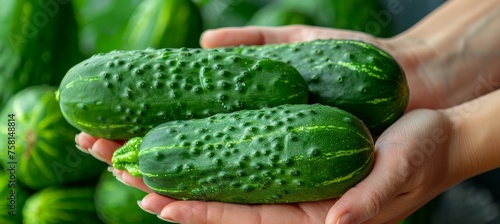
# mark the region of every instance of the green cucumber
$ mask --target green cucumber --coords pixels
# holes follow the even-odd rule
[[[248,20],[261,8],[265,6],[268,2],[268,0],[262,0],[258,1],[252,0],[198,0],[198,2],[202,1],[206,1],[206,3],[197,3],[201,10],[203,21],[204,29],[211,29],[225,27],[232,27],[245,26]]]
[[[374,45],[354,40],[317,40],[308,42],[254,46],[245,46],[221,49],[221,51],[235,52],[246,55],[284,61],[295,67],[305,79],[309,88],[309,103],[318,103],[338,107],[353,114],[362,120],[374,134],[379,134],[398,119],[405,111],[410,96],[405,74],[399,65],[390,55]]]
[[[299,104],[307,102],[307,86],[302,76],[291,66],[283,62],[208,50],[179,48],[181,49],[151,49],[132,51],[115,51],[105,54],[98,54],[76,65],[68,71],[61,83],[57,95],[63,115],[73,126],[94,136],[111,139],[128,139],[135,136],[142,136],[153,127],[167,121],[206,117],[214,114],[244,109],[255,109],[286,104]]]
[[[284,26],[286,25],[297,24],[316,25],[313,18],[303,13],[299,10],[297,10],[287,7],[283,7],[287,4],[283,4],[280,2],[276,2],[263,7],[253,15],[246,25],[257,26]]]
[[[141,2],[144,2],[141,0],[131,0],[127,1],[119,0],[106,0],[105,4],[102,0],[72,0],[73,6],[76,13],[76,18],[78,26],[80,49],[85,56],[90,56],[96,53],[108,52],[117,49],[121,49],[123,43],[124,33],[131,16]]]
[[[289,203],[321,200],[338,197],[365,177],[371,170],[374,161],[373,140],[366,126],[357,118],[351,114],[337,108],[317,104],[311,105],[286,105],[256,110],[245,110],[211,116],[207,118],[167,122],[154,128],[144,137],[133,138],[115,152],[112,158],[113,165],[116,169],[127,170],[131,175],[143,178],[145,184],[155,192],[174,198],[184,200],[200,200],[252,204]]]
[[[132,15],[124,32],[124,37],[122,49],[144,49],[148,47],[159,48],[199,47],[199,41],[202,31],[202,20],[200,11],[196,5],[190,0],[172,0],[168,1],[162,0],[147,0],[140,3]]]
[[[81,59],[78,45],[77,26],[71,1],[21,0],[3,0],[0,12],[0,82],[2,86],[0,90],[0,109],[4,106],[12,95],[27,87],[41,84],[54,85],[59,84],[67,70]]]
[[[388,5],[382,1],[374,1],[354,0],[348,1],[326,0],[326,7],[332,7],[334,12],[326,16],[330,21],[330,27],[341,29],[345,29],[359,31],[367,33],[377,37],[391,37],[395,35],[394,22],[391,18],[385,18],[385,13],[388,13]]]

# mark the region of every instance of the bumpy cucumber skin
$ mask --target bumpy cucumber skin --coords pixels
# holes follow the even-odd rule
[[[201,200],[251,204],[289,203],[321,200],[338,197],[365,177],[371,170],[374,158],[372,137],[364,124],[354,116],[337,108],[317,104],[313,105],[287,105],[257,110],[246,110],[225,114],[218,114],[207,118],[168,122],[154,128],[143,138],[134,138],[130,147],[126,144],[113,154],[113,166],[118,169],[127,169],[138,165],[141,174],[134,176],[142,176],[145,183],[155,192],[171,197],[184,200]],[[141,142],[138,150],[136,142]],[[137,167],[130,170],[137,171]]]
[[[58,92],[58,98],[63,115],[73,126],[94,136],[111,139],[127,139],[137,136],[142,136],[153,127],[167,121],[206,117],[214,114],[246,109],[254,109],[285,104],[299,104],[307,102],[307,86],[303,78],[295,68],[283,62],[206,50],[205,49],[151,49],[132,51],[114,51],[109,53],[96,55],[78,64],[68,71],[61,83]]]
[[[409,98],[409,90],[405,74],[397,62],[387,53],[373,45],[355,40],[317,40],[315,41],[286,44],[281,44],[257,46],[245,46],[221,49],[221,51],[236,52],[245,55],[281,60],[295,67],[305,79],[309,88],[309,103],[318,103],[338,107],[355,115],[365,123],[373,134],[379,134],[398,119],[405,112]]]

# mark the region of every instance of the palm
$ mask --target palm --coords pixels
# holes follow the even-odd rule
[[[412,111],[406,114],[382,134],[377,140],[375,145],[376,151],[376,161],[372,171],[367,178],[344,194],[331,209],[327,220],[336,220],[347,210],[358,215],[357,221],[365,223],[397,223],[413,212],[454,183],[457,177],[451,172],[458,165],[453,163],[455,159],[450,157],[450,123],[440,112],[420,109]]]
[[[169,211],[168,217],[172,217],[175,220],[183,220],[183,223],[206,223],[229,224],[239,223],[244,224],[282,224],[323,223],[330,207],[334,204],[335,200],[325,200],[327,201],[292,204],[266,205],[253,205],[231,204],[215,202],[179,201],[170,203],[166,208],[170,207],[175,208]],[[157,195],[153,195],[157,199],[162,196]],[[143,200],[143,205],[147,202]],[[191,213],[184,212],[189,210]]]
[[[239,223],[243,224],[247,223],[251,224],[282,223],[292,224],[297,223],[323,223],[328,211],[335,202],[335,199],[316,202],[308,202],[292,204],[260,205],[253,205],[231,204],[212,202],[188,201],[179,201],[154,193],[150,193],[143,201],[143,207],[158,214],[166,207],[175,207],[178,216],[187,216],[181,212],[189,210],[192,211],[197,211],[196,214],[189,215],[189,223],[215,223],[226,224]],[[98,153],[100,158],[111,165],[111,159],[113,152],[122,144],[109,140],[96,138],[81,132],[77,140],[82,148],[92,148],[93,154]],[[152,192],[144,183],[141,178],[136,178],[124,171],[116,170],[111,168],[111,170],[117,178],[126,184],[143,190],[147,192]],[[185,206],[190,209],[182,209]]]
[[[376,216],[372,223],[380,223],[388,220],[399,221],[410,213],[441,192],[454,182],[453,175],[449,175],[447,168],[457,164],[450,164],[448,156],[447,146],[449,136],[445,134],[449,128],[448,123],[439,112],[422,110],[416,110],[403,117],[379,137],[376,144],[376,162],[372,172],[367,178],[350,190],[341,199],[291,204],[265,205],[247,205],[212,202],[190,201],[178,201],[152,192],[142,200],[143,208],[174,220],[182,220],[186,223],[255,223],[259,224],[272,223],[323,223],[328,214],[342,214],[342,208],[349,207],[362,209],[379,213],[367,215]],[[80,145],[85,148],[91,148],[104,160],[110,164],[112,153],[120,146],[115,142],[104,139],[97,139],[83,133],[78,136]],[[135,178],[123,171],[113,170],[114,174],[126,184],[151,192],[140,178]],[[422,159],[414,154],[420,152]]]

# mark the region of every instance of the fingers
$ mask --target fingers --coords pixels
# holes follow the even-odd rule
[[[150,193],[153,191],[144,183],[142,178],[139,178],[131,176],[128,172],[120,170],[114,169],[115,168],[109,166],[108,171],[113,173],[113,174],[117,179],[118,180],[126,185],[134,187],[139,189],[145,192]]]
[[[186,224],[197,224],[201,223],[214,224],[231,224],[235,223],[246,224],[263,224],[267,221],[273,220],[276,224],[283,223],[279,221],[279,217],[275,217],[272,219],[266,219],[262,217],[260,206],[255,206],[235,204],[230,204],[215,202],[185,201],[179,201],[170,204],[163,208],[160,214],[161,217],[181,223]]]
[[[260,216],[257,211],[252,209],[251,206],[234,204],[227,204],[215,202],[187,201],[178,201],[170,204],[163,208],[159,214],[160,217],[180,223],[186,224],[197,223],[216,223],[220,224],[233,223],[240,223],[242,224],[251,223],[260,224]]]
[[[161,210],[160,216],[165,219],[185,224],[197,224],[201,223],[212,224],[232,224],[236,223],[241,224],[298,224],[307,223],[314,224],[319,223],[323,224],[328,210],[334,202],[334,200],[328,200],[320,202],[314,202],[294,204],[258,205],[252,205],[234,204],[215,202],[187,201],[178,201],[170,203]]]
[[[364,180],[344,194],[331,209],[327,217],[327,223],[385,223],[390,220],[395,221],[409,214],[440,193],[446,188],[446,175],[438,175],[446,173],[446,150],[436,150],[442,147],[441,131],[446,129],[443,117],[439,113],[426,110],[411,111],[384,132],[376,142],[376,155],[375,164],[371,173]],[[421,145],[424,141],[427,145]]]
[[[275,27],[267,27],[253,26],[238,28],[223,28],[205,31],[202,36],[200,42],[201,46],[205,48],[225,47],[229,46],[250,45],[257,45],[294,42],[307,41],[318,39],[329,39],[333,38],[340,39],[348,39],[363,40],[371,42],[374,42],[374,38],[364,33],[337,29],[316,27],[303,25],[289,25],[291,26]]]
[[[408,170],[404,162],[398,160],[397,150],[378,150],[376,157],[376,161],[373,170],[365,179],[356,186],[347,191],[330,210],[325,223],[335,223],[344,224],[363,223],[371,219],[376,216],[386,220],[394,218],[389,218],[381,216],[381,211],[399,195],[404,193],[407,188],[406,181],[412,175],[410,170]],[[400,214],[397,210],[390,214]],[[407,206],[400,206],[401,209],[409,207]]]
[[[91,148],[94,143],[98,138],[92,136],[87,134],[88,133],[81,132],[75,136],[75,142],[79,148],[83,151],[85,150],[86,151],[90,148]]]
[[[112,165],[111,160],[113,154],[116,149],[120,147],[124,143],[106,139],[98,138],[89,135],[83,132],[82,132],[76,136],[75,135],[75,140],[77,147],[82,151],[90,154],[97,159]]]
[[[169,204],[176,201],[175,199],[172,199],[165,196],[160,195],[156,193],[151,193],[147,195],[138,203],[141,208],[146,211],[155,214],[160,214],[163,208]]]
[[[385,194],[385,192],[377,190],[375,186],[369,187],[368,184],[361,184],[347,191],[331,209],[326,219],[326,223],[333,224],[333,223],[340,224],[348,224],[363,223],[378,214],[388,201],[396,195],[389,194]]]
[[[111,166],[113,165],[111,161],[114,151],[118,148],[124,143],[105,139],[93,137],[83,132],[75,136],[75,141],[79,149],[90,154],[97,159],[107,163]],[[113,167],[109,167],[108,171],[113,173],[114,176],[121,182],[127,185],[135,187],[142,190],[146,192],[152,192],[143,181],[142,178],[137,178],[132,176],[128,173],[124,171],[114,169]]]
[[[81,150],[90,154],[97,159],[107,163],[112,167],[112,163],[111,161],[114,151],[124,143],[105,139],[93,137],[83,132],[75,136],[75,141],[77,145]],[[121,182],[129,186],[135,187],[148,193],[152,192],[143,181],[142,178],[137,178],[132,176],[127,172],[115,169],[109,166],[108,171],[113,173],[114,176]]]
[[[104,139],[97,139],[89,150],[88,150],[91,155],[97,159],[98,159],[109,164],[110,165],[112,165],[111,159],[115,150],[121,146],[122,145],[118,143],[110,140]]]

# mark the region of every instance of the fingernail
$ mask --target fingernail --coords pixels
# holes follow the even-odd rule
[[[143,202],[141,200],[137,200],[137,203],[140,208],[144,211],[151,214],[156,215],[157,215],[157,214],[151,211],[144,208],[143,207],[141,204]]]
[[[80,145],[76,144],[75,143],[75,147],[79,150],[86,154],[89,154],[89,152],[81,147]]]
[[[90,149],[92,148],[88,149],[88,151],[90,154],[91,155],[95,158],[103,162],[105,162],[105,161],[101,155],[92,149]]]
[[[356,224],[356,221],[353,214],[351,213],[347,213],[343,215],[342,215],[340,219],[339,218],[336,224]]]
[[[118,181],[127,186],[131,186],[129,185],[123,181],[123,180],[120,175],[116,175],[115,177]]]
[[[108,172],[111,172],[114,176],[115,174],[114,172],[115,170],[113,166],[108,166],[107,169]]]
[[[158,218],[164,221],[169,222],[173,224],[179,224],[179,222],[177,222],[164,218],[159,215],[157,215]]]
[[[81,147],[78,142],[78,138],[79,134],[78,132],[75,136],[74,140],[76,144],[75,143],[76,148],[83,152],[87,154],[89,154],[89,152]]]

